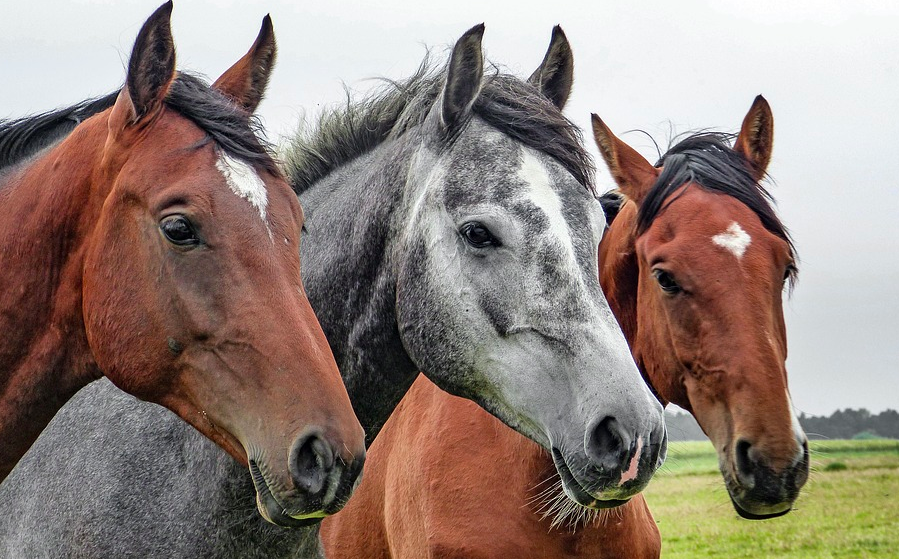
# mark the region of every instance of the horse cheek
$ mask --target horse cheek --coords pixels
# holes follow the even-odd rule
[[[102,373],[120,388],[142,399],[156,401],[160,387],[166,383],[159,383],[157,378],[161,363],[158,358],[165,355],[166,339],[157,340],[153,333],[156,321],[148,311],[158,305],[154,295],[159,286],[148,285],[137,278],[155,277],[147,268],[151,248],[142,242],[129,242],[127,232],[119,235],[109,235],[90,248],[85,264],[83,289],[85,326],[91,351]],[[128,231],[121,227],[112,227],[111,231]]]

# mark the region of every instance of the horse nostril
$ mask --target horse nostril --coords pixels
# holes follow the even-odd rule
[[[662,434],[660,438],[661,440],[657,447],[656,454],[656,469],[660,468],[667,458],[668,446],[668,437],[667,430],[663,425],[661,430]],[[655,437],[651,437],[651,441],[655,439]]]
[[[317,434],[311,434],[299,438],[294,442],[289,459],[289,469],[296,488],[300,491],[315,495],[321,492],[324,487],[329,473],[335,462],[334,453],[329,444]]]
[[[735,446],[735,457],[736,473],[741,484],[748,488],[754,487],[754,478],[755,464],[750,455],[751,443],[744,439],[739,439]]]
[[[801,444],[800,457],[798,463],[807,465],[809,461],[809,449],[807,440],[803,440]]]
[[[613,416],[607,416],[596,424],[594,428],[588,433],[586,444],[586,451],[588,456],[607,472],[622,469],[631,447],[631,438],[624,430],[618,421]]]
[[[799,453],[792,469],[793,483],[795,487],[800,488],[807,482],[810,462],[809,459],[809,450],[807,440],[803,440],[801,446]]]

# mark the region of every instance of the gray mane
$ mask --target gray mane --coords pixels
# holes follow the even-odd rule
[[[446,78],[446,69],[435,69],[427,56],[414,74],[403,81],[387,81],[384,87],[362,100],[354,101],[349,96],[345,105],[322,113],[313,129],[302,132],[292,139],[282,155],[288,180],[296,192],[300,194],[339,167],[368,152],[387,140],[398,137],[422,124],[442,92]],[[486,77],[473,107],[473,113],[499,131],[534,149],[553,157],[587,189],[594,192],[592,159],[584,148],[580,130],[534,86],[514,76],[501,72],[495,65],[492,74]]]

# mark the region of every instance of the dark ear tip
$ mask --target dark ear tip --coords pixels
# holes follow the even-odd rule
[[[174,1],[170,0],[163,4],[155,11],[151,17],[151,19],[162,17],[170,18],[173,8],[173,2]]]
[[[171,14],[173,7],[173,2],[169,0],[154,11],[144,23],[139,31],[132,50],[132,59],[142,47],[144,43],[153,37],[170,45],[173,54],[173,42],[171,30]]]
[[[463,34],[463,38],[482,38],[485,30],[485,25],[483,22],[474,26]]]
[[[770,106],[766,99],[760,94],[755,97],[752,105],[752,109],[757,110],[764,110],[768,112],[771,112]]]
[[[268,33],[273,33],[273,26],[272,19],[270,14],[266,14],[262,21],[262,29]]]
[[[260,31],[258,37],[257,42],[261,42],[269,39],[273,39],[274,31],[272,19],[270,14],[266,14],[263,19]]]
[[[169,29],[168,33],[170,36],[170,23],[173,6],[172,0],[169,0],[154,11],[146,21],[142,27],[142,31],[161,27],[163,29]]]
[[[559,40],[563,41],[567,43],[567,37],[560,24],[558,24],[553,27],[552,34],[552,41],[556,41]]]

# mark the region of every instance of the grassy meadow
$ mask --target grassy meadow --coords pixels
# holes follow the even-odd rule
[[[765,521],[748,521],[739,518],[733,510],[717,468],[717,460],[710,442],[671,442],[667,463],[651,483],[645,494],[663,538],[663,559],[698,558],[813,558],[817,559],[846,558],[899,558],[899,440],[874,440],[844,441],[812,441],[812,473],[793,511],[785,516]]]

